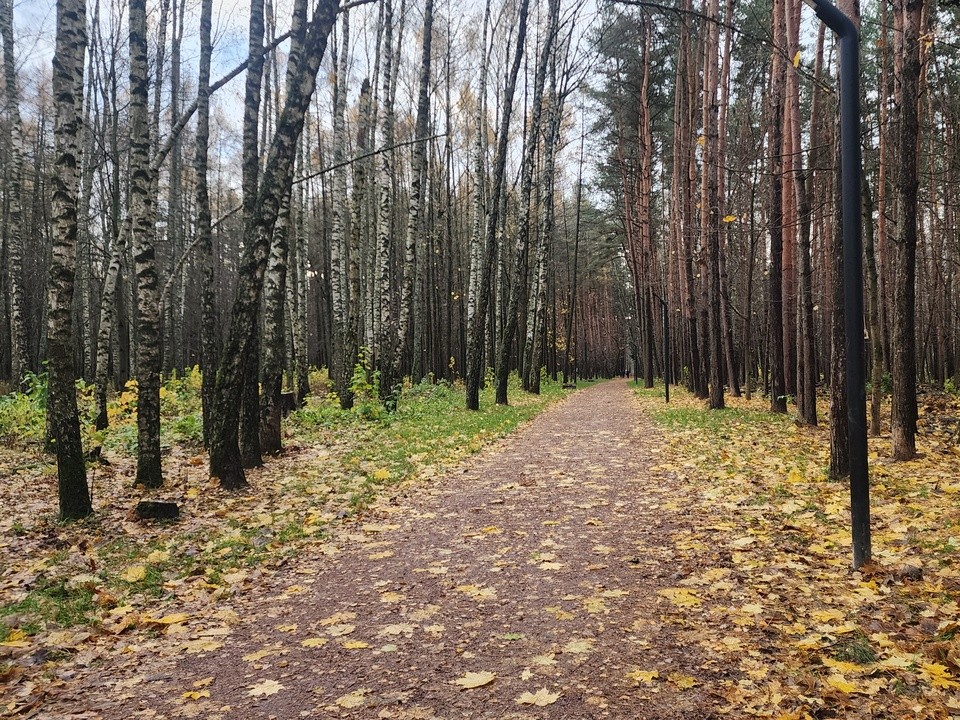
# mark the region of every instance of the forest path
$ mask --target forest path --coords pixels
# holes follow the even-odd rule
[[[224,629],[194,635],[217,649],[193,655],[161,648],[126,662],[126,668],[106,669],[81,702],[103,718],[201,718],[232,720],[307,718],[714,718],[720,699],[708,690],[727,670],[701,654],[699,642],[710,630],[672,618],[669,588],[698,570],[686,553],[677,553],[674,541],[690,536],[686,510],[670,477],[653,469],[663,440],[641,413],[626,382],[613,380],[580,391],[445,476],[413,485],[334,539],[337,551],[300,560],[223,604]],[[455,683],[460,678],[479,683],[490,676],[467,673],[495,673],[494,680],[468,690]]]

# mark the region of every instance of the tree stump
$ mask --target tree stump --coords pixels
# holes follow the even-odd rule
[[[155,520],[175,520],[179,518],[179,507],[177,503],[165,501],[149,501],[145,500],[139,502],[134,510],[134,513],[137,519],[142,520],[150,519]]]

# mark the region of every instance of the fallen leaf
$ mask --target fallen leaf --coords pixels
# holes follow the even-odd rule
[[[187,691],[182,693],[182,697],[186,699],[193,700],[197,700],[201,698],[208,698],[211,696],[209,690],[198,690],[196,691]]]
[[[265,647],[260,650],[242,656],[242,660],[249,662],[256,662],[267,657],[284,653],[286,652],[281,646],[272,646],[270,647]]]
[[[217,650],[221,648],[223,643],[203,638],[200,639],[188,641],[181,646],[182,649],[189,653],[194,654],[204,652],[209,652]]]
[[[588,639],[579,639],[568,642],[563,648],[563,653],[580,654],[585,654],[593,651],[593,641]]]
[[[335,700],[336,704],[344,708],[350,709],[362,706],[366,701],[365,695],[370,691],[362,688],[351,692],[341,696]]]
[[[301,645],[305,647],[311,648],[316,647],[320,647],[328,643],[328,639],[320,637],[316,637],[314,638],[309,638],[301,641]]]
[[[652,684],[655,679],[659,678],[659,673],[657,670],[645,671],[637,669],[633,671],[626,673],[626,678],[633,681],[634,685],[638,685],[641,683],[649,685]]]
[[[462,677],[454,681],[454,684],[460,685],[464,689],[472,689],[487,685],[495,679],[496,674],[491,672],[482,671],[480,672],[468,672]]]
[[[547,666],[556,665],[557,661],[554,653],[550,653],[546,654],[538,655],[532,659],[532,663],[536,665],[543,666]]]
[[[285,687],[276,681],[271,679],[265,679],[254,685],[249,688],[247,694],[250,696],[267,696],[275,694]]]
[[[669,680],[669,681],[677,687],[681,689],[690,689],[698,684],[695,678],[685,675],[677,673],[667,675]]]
[[[412,634],[416,626],[409,624],[402,623],[398,624],[393,624],[383,627],[378,633],[378,635],[386,635],[390,636],[401,635],[408,635]]]
[[[159,563],[168,561],[170,558],[170,552],[163,550],[155,550],[147,555],[146,560],[151,563]]]
[[[356,626],[352,624],[336,624],[338,625],[333,625],[327,628],[326,632],[333,637],[338,637],[350,634],[356,629]]]
[[[526,692],[516,699],[516,703],[543,707],[555,703],[560,696],[560,693],[551,693],[545,688],[541,688],[535,693]]]
[[[857,686],[849,681],[841,674],[836,673],[826,677],[826,683],[830,686],[845,693],[852,693],[857,691]]]
[[[339,612],[332,615],[319,621],[319,625],[324,626],[339,624],[344,623],[357,617],[356,613],[352,612]]]
[[[459,585],[456,589],[466,594],[470,597],[476,600],[489,600],[498,598],[495,588],[477,586],[471,584]]]
[[[140,581],[144,579],[146,575],[146,566],[137,564],[139,565],[132,565],[126,568],[120,577],[127,582],[132,583]]]

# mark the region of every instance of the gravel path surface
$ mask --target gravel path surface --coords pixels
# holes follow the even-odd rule
[[[702,652],[702,640],[712,629],[692,626],[671,612],[671,589],[697,570],[693,553],[677,553],[675,541],[690,534],[683,501],[669,476],[654,469],[662,439],[640,413],[625,381],[611,381],[584,389],[447,475],[406,487],[326,545],[326,554],[303,556],[223,602],[222,612],[194,637],[209,640],[211,651],[183,653],[183,638],[162,634],[153,645],[131,651],[121,664],[104,668],[60,697],[48,717],[123,719],[192,717],[227,720],[310,718],[683,718],[687,720],[718,717],[723,700],[711,691],[729,670]]]

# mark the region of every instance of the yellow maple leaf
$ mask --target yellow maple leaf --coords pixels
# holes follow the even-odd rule
[[[947,689],[954,687],[960,687],[960,682],[954,681],[947,667],[938,663],[921,663],[921,668],[920,675],[934,687],[938,688]]]
[[[593,614],[604,613],[608,611],[608,609],[603,599],[595,597],[592,597],[584,599],[583,604],[584,608],[588,613]]]
[[[532,663],[539,666],[549,666],[557,664],[554,653],[549,653],[545,654],[536,656],[532,659]]]
[[[339,697],[335,700],[336,704],[347,709],[359,707],[366,702],[365,696],[370,690],[362,688]]]
[[[835,673],[826,678],[826,683],[830,686],[844,693],[852,693],[857,692],[857,686],[849,681],[841,674]]]
[[[659,678],[659,673],[657,670],[647,671],[637,669],[630,672],[626,673],[626,679],[633,681],[634,686],[642,683],[648,685],[652,684],[654,680]]]
[[[352,624],[338,624],[329,626],[326,631],[328,634],[334,637],[338,637],[350,634],[356,629],[356,626]]]
[[[473,599],[478,600],[491,600],[497,598],[497,594],[494,588],[478,586],[470,584],[457,586],[456,589],[466,594]]]
[[[585,654],[593,651],[593,641],[588,639],[579,639],[568,642],[563,648],[563,653],[574,654]]]
[[[826,610],[814,611],[811,615],[816,620],[823,623],[835,620],[843,620],[845,617],[844,613],[836,609],[830,609]]]
[[[146,624],[172,625],[185,622],[190,616],[185,613],[172,613],[157,619],[146,617],[142,620]]]
[[[668,674],[669,681],[681,690],[692,688],[698,684],[695,678],[685,675],[677,673]]]
[[[269,647],[265,647],[257,651],[252,652],[242,656],[242,660],[249,662],[256,662],[264,658],[279,654],[283,654],[286,652],[281,646],[271,646]]]
[[[288,633],[295,632],[298,626],[296,623],[279,625],[274,628],[281,633]]]
[[[732,214],[729,214],[724,216],[722,220],[723,220],[724,223],[731,223],[736,221],[737,220],[737,216]]]
[[[855,663],[837,660],[825,656],[821,661],[826,666],[836,670],[839,674],[850,673],[855,673],[863,669],[862,666],[858,665]]]
[[[375,470],[372,474],[373,478],[377,480],[381,481],[389,479],[392,475],[391,470],[384,468],[380,468]]]
[[[659,595],[669,598],[675,604],[681,607],[695,607],[701,605],[701,599],[693,592],[685,588],[666,588],[658,591]]]
[[[369,643],[364,641],[356,640],[350,640],[341,642],[341,646],[346,649],[364,649],[369,647]]]
[[[331,616],[320,620],[319,623],[322,626],[333,625],[343,623],[356,618],[358,616],[353,612],[338,612]]]
[[[800,64],[801,60],[801,51],[798,50],[794,56],[792,62],[794,68],[798,68]]]
[[[328,639],[320,637],[316,637],[314,638],[308,638],[301,641],[301,646],[311,648],[316,647],[320,647],[328,643]]]
[[[201,698],[208,698],[211,696],[209,690],[198,690],[196,691],[187,691],[182,693],[182,697],[186,699],[193,700],[197,700]]]
[[[144,579],[146,575],[146,566],[137,564],[136,565],[132,565],[126,568],[121,575],[121,578],[127,582],[132,583],[140,581]]]
[[[168,561],[170,558],[170,552],[165,550],[155,550],[148,554],[146,558],[147,562],[154,563],[158,563]]]
[[[275,694],[285,687],[275,680],[269,679],[265,679],[254,685],[248,689],[247,695],[256,697],[261,696],[267,696]]]
[[[899,669],[905,669],[909,668],[915,664],[915,657],[898,653],[894,653],[879,662],[879,667],[892,670]]]
[[[452,682],[458,685],[463,689],[472,689],[484,686],[490,683],[496,678],[496,674],[488,671],[483,671],[479,672],[468,672],[462,677]]]
[[[203,638],[200,639],[188,641],[180,647],[187,652],[192,654],[204,652],[209,652],[217,650],[222,647],[223,643]]]
[[[543,707],[555,703],[560,696],[560,693],[551,693],[545,688],[541,688],[535,693],[526,692],[516,699],[516,703]]]

